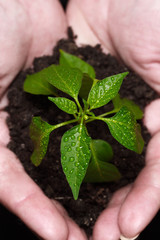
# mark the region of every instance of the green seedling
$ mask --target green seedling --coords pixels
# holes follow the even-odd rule
[[[76,123],[76,125],[64,133],[61,140],[61,162],[64,173],[73,193],[74,199],[78,199],[79,190],[82,182],[105,182],[118,180],[121,176],[119,169],[110,162],[113,157],[113,152],[111,147],[105,140],[93,139],[89,136],[87,129],[87,125],[94,120],[105,122],[114,138],[121,144],[127,148],[140,154],[143,150],[144,142],[141,133],[140,127],[136,120],[141,119],[143,114],[139,107],[132,101],[120,97],[118,93],[124,78],[127,76],[128,72],[125,72],[105,78],[101,80],[96,79],[94,68],[90,65],[77,57],[60,50],[60,58],[59,65],[52,65],[41,71],[32,75],[28,75],[24,83],[24,91],[35,94],[49,95],[48,99],[54,103],[59,108],[63,111],[74,116],[71,120],[54,125],[51,125],[39,117],[33,117],[30,127],[30,135],[34,145],[34,151],[31,157],[31,160],[35,166],[39,165],[46,154],[49,140],[50,133],[56,129],[63,126]],[[113,104],[113,110],[100,115],[96,115],[94,110],[103,106],[112,100]],[[68,98],[58,96],[58,92],[63,92],[71,97],[72,101]]]

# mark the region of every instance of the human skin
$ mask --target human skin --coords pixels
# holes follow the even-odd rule
[[[67,18],[69,25],[72,25],[75,32],[78,36],[78,43],[88,43],[92,44],[101,43],[105,52],[109,52],[131,67],[151,86],[157,91],[160,92],[159,75],[159,59],[160,39],[159,16],[160,4],[158,0],[137,0],[115,0],[71,0],[68,6],[67,13]],[[0,0],[0,32],[0,88],[1,100],[0,104],[1,110],[6,103],[5,92],[7,87],[16,75],[21,69],[30,65],[34,57],[46,54],[50,54],[53,46],[57,40],[65,35],[66,27],[66,20],[63,12],[57,0],[37,0],[33,1],[25,0],[10,0],[4,1]],[[121,234],[127,237],[133,237],[143,230],[145,226],[149,223],[159,209],[160,189],[159,183],[160,173],[160,154],[159,150],[160,134],[160,125],[159,121],[160,111],[160,100],[156,100],[147,107],[144,116],[144,122],[148,128],[152,135],[146,155],[146,166],[133,184],[122,189],[116,192],[107,208],[100,216],[94,228],[93,235],[93,240],[117,240]],[[17,215],[37,234],[42,238],[48,240],[52,239],[73,240],[81,240],[86,239],[85,235],[69,217],[63,208],[57,202],[49,200],[29,177],[25,172],[19,161],[13,153],[6,148],[9,138],[9,133],[4,121],[6,114],[2,110],[0,113],[0,173],[1,177],[0,186],[0,202],[7,207]],[[39,25],[37,21],[41,21]]]
[[[93,45],[100,43],[106,53],[110,53],[129,66],[136,72],[155,90],[160,93],[160,41],[160,0],[129,0],[99,0],[70,0],[67,10],[67,15],[68,23],[73,29],[77,37],[77,44],[89,44]],[[102,213],[96,222],[93,233],[93,240],[118,240],[121,235],[132,238],[141,232],[145,228],[155,215],[159,209],[160,189],[160,123],[160,100],[158,99],[149,104],[146,108],[144,114],[144,123],[150,132],[152,137],[148,145],[146,155],[146,165],[137,178],[134,183],[116,192],[108,206]]]
[[[58,0],[36,0],[32,1],[28,0],[8,0],[6,1],[0,0],[0,86],[0,140],[0,203],[4,204],[9,209],[19,217],[36,234],[41,238],[47,240],[85,240],[86,237],[83,231],[71,220],[62,206],[55,201],[52,201],[46,197],[40,189],[25,172],[20,162],[17,158],[14,153],[9,150],[6,146],[9,141],[9,132],[5,123],[6,116],[8,115],[2,110],[7,103],[7,99],[5,95],[7,88],[13,79],[20,70],[25,68],[31,66],[34,57],[40,56],[46,54],[48,55],[52,53],[52,49],[58,40],[66,35],[67,24],[65,15]]]

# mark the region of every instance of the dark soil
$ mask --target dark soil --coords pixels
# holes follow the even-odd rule
[[[122,147],[119,143],[115,141],[108,131],[106,124],[98,122],[91,123],[89,127],[89,132],[92,137],[107,140],[113,146],[114,154],[113,162],[118,168],[122,174],[122,178],[119,182],[98,184],[83,183],[80,190],[79,198],[76,202],[73,198],[71,191],[66,180],[60,164],[60,153],[59,149],[61,136],[68,127],[62,129],[58,129],[51,135],[48,153],[40,166],[36,167],[31,163],[30,158],[33,148],[29,135],[29,126],[32,116],[41,116],[51,124],[59,123],[70,118],[67,114],[62,113],[54,104],[48,101],[46,96],[35,96],[23,92],[22,87],[26,74],[37,72],[51,64],[57,64],[59,57],[59,49],[62,49],[81,58],[86,61],[94,67],[96,71],[96,75],[98,79],[128,70],[128,68],[119,63],[113,56],[103,54],[99,45],[94,47],[86,46],[78,48],[74,42],[71,32],[68,40],[60,40],[53,51],[53,55],[35,59],[33,67],[25,72],[20,72],[11,86],[8,93],[9,105],[6,109],[10,115],[7,121],[10,130],[11,140],[8,146],[12,151],[14,151],[21,161],[26,171],[31,177],[41,188],[48,197],[58,200],[67,210],[70,216],[90,235],[94,224],[98,216],[107,205],[114,191],[134,181],[134,180],[144,165],[144,162],[146,146],[150,137],[141,120],[142,128],[142,134],[146,142],[143,153],[139,155]],[[120,95],[135,101],[142,109],[150,102],[157,97],[156,93],[138,76],[129,69],[130,73],[124,81],[120,91]],[[105,111],[107,107],[103,107],[97,111]]]

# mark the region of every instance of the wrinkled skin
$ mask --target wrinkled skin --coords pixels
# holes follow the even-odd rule
[[[137,72],[148,84],[158,92],[160,92],[160,41],[160,0],[136,0],[115,0],[102,0],[98,1],[94,0],[72,0],[68,7],[67,16],[69,25],[73,26],[74,31],[79,36],[78,43],[88,43],[92,44],[101,43],[105,52],[109,52],[114,55],[120,60],[124,62]],[[108,207],[99,217],[95,226],[93,234],[93,240],[118,240],[120,235],[132,238],[142,231],[155,215],[159,208],[160,190],[160,120],[160,100],[156,100],[146,107],[144,118],[144,122],[153,136],[148,146],[146,157],[146,165],[133,184],[122,189],[115,193]]]
[[[131,67],[151,86],[157,91],[160,92],[159,68],[160,30],[159,24],[160,20],[160,4],[159,0],[136,0],[98,0],[70,0],[67,10],[67,20],[61,7],[58,0],[8,0],[6,1],[0,0],[0,54],[0,91],[1,99],[0,106],[2,110],[7,101],[5,95],[5,91],[12,80],[21,69],[30,66],[35,56],[40,56],[44,54],[50,54],[52,48],[58,39],[65,36],[67,24],[71,25],[78,36],[78,43],[88,43],[92,44],[101,43],[105,52],[109,52]],[[113,197],[107,208],[99,217],[94,228],[93,235],[93,240],[118,240],[121,234],[127,237],[133,237],[142,231],[151,220],[159,209],[160,189],[160,153],[159,149],[160,141],[160,100],[156,100],[147,107],[144,116],[144,122],[152,135],[146,155],[146,165],[134,183],[116,192]],[[86,239],[85,235],[67,215],[66,211],[56,202],[48,199],[34,182],[29,177],[25,172],[19,161],[14,154],[5,147],[9,140],[9,135],[8,130],[5,124],[6,113],[0,111],[0,173],[1,177],[0,186],[0,201],[23,220],[32,230],[42,238],[48,240],[82,240]]]
[[[36,0],[32,1],[28,0],[8,0],[6,1],[0,0],[0,57],[0,82],[1,110],[7,102],[6,98],[4,94],[9,84],[21,69],[30,66],[35,56],[40,56],[44,54],[51,54],[53,47],[58,40],[66,35],[67,24],[65,15],[58,1],[59,0]],[[43,239],[48,240],[84,240],[86,239],[85,235],[73,221],[68,216],[65,210],[57,202],[49,200],[42,192],[39,188],[29,177],[25,172],[19,161],[14,154],[5,147],[9,140],[9,133],[4,121],[7,115],[7,114],[2,111],[0,113],[0,202],[7,207],[17,215],[38,235]]]

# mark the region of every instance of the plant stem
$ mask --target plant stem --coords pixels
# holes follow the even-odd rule
[[[96,83],[100,81],[101,80],[96,79],[95,77],[93,80],[92,78],[93,82],[92,85],[90,89],[90,93],[92,89],[96,84]],[[89,104],[89,95],[87,100],[88,106]],[[88,113],[89,112],[93,109],[90,109],[92,108],[88,109]]]
[[[79,117],[75,114],[73,114],[74,118],[77,119]]]
[[[98,116],[93,119],[98,120],[102,120],[102,121],[107,119],[102,117],[100,117]]]
[[[77,118],[78,119],[74,119],[64,122],[61,123],[53,126],[52,130],[54,130],[63,126],[76,122],[78,122],[79,119]]]
[[[119,112],[118,111],[118,109],[113,109],[113,110],[97,116],[91,116],[88,118],[90,119],[85,122],[88,123],[93,121],[96,120],[102,120],[100,119],[106,116],[111,114]]]
[[[118,111],[118,109],[114,109],[110,111],[105,113],[98,116],[96,117],[104,117],[111,114],[119,112]]]
[[[74,98],[79,109],[80,113],[82,113],[82,108],[77,97],[75,98]]]

